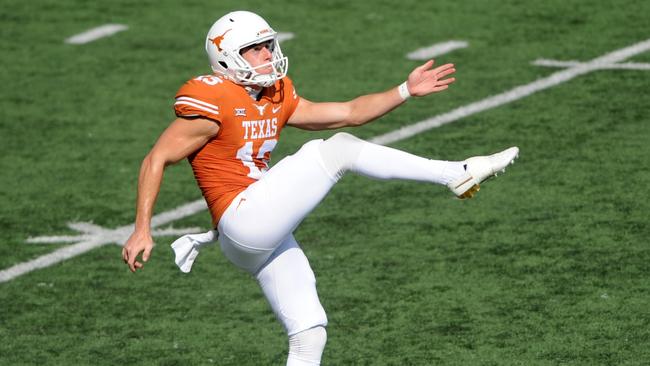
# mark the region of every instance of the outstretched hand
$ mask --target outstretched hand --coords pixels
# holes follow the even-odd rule
[[[407,80],[407,86],[410,94],[414,96],[423,96],[444,90],[448,88],[450,84],[454,82],[455,78],[451,77],[445,78],[456,71],[453,64],[446,64],[432,69],[435,60],[429,60],[424,64],[414,69],[410,74]]]
[[[135,231],[130,237],[124,245],[122,252],[123,261],[129,266],[129,269],[133,272],[143,267],[143,262],[147,262],[149,258],[154,245],[151,235],[147,233],[142,233]],[[142,252],[142,262],[138,261],[138,257]]]

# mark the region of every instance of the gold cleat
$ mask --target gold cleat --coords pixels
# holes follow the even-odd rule
[[[480,189],[480,185],[478,184],[475,185],[470,188],[470,189],[458,196],[459,199],[469,199],[473,197]]]

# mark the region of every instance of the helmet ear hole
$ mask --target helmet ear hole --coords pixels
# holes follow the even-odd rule
[[[219,61],[219,63],[223,68],[228,69],[228,64],[227,66],[226,62],[222,61]]]

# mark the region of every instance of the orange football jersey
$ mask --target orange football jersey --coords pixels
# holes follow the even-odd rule
[[[215,227],[220,218],[235,196],[259,179],[268,168],[271,153],[277,143],[281,131],[298,104],[299,99],[290,79],[286,77],[276,82],[274,86],[264,88],[257,100],[252,99],[245,88],[223,77],[215,75],[200,76],[185,83],[176,94],[175,112],[178,117],[200,117],[214,120],[220,124],[219,134],[200,149],[188,157],[196,179],[212,215],[212,221]]]

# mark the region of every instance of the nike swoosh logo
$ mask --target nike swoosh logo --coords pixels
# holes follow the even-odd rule
[[[278,108],[274,107],[272,108],[272,112],[275,114],[276,113],[280,110],[282,106],[281,105],[277,107]]]
[[[245,200],[246,202],[246,198],[241,198],[240,201],[237,206],[236,209],[236,211]]]
[[[470,177],[465,180],[457,185],[455,188],[456,189],[458,188],[472,179],[474,178],[470,176]]]

